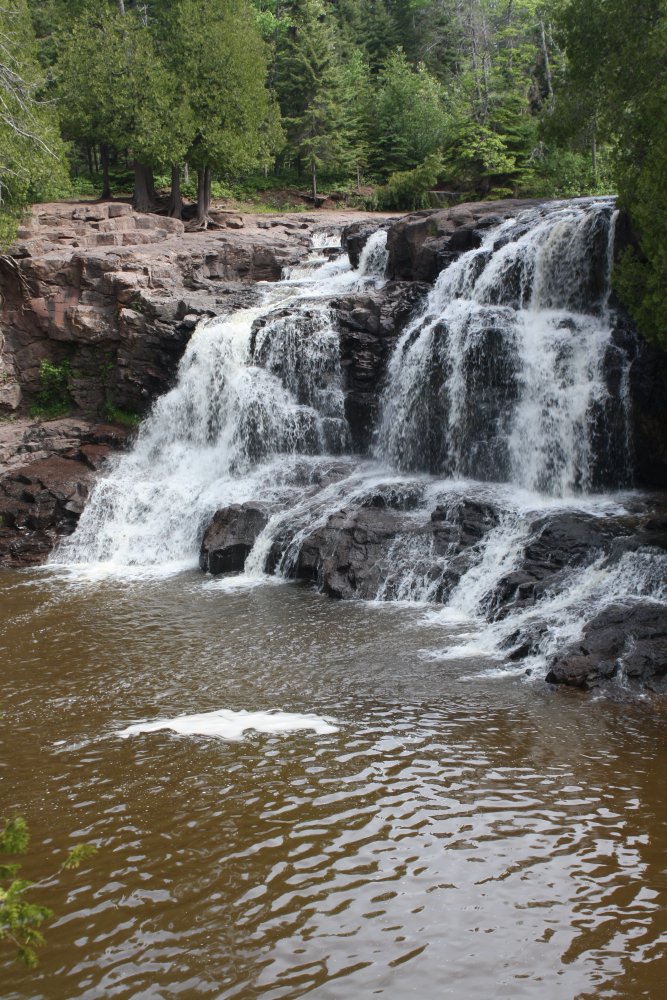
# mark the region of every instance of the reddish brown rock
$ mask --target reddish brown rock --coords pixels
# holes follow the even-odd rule
[[[40,367],[43,361],[59,366],[67,360],[72,371],[69,402],[74,411],[90,416],[103,414],[109,405],[142,415],[154,397],[170,387],[183,351],[199,317],[225,314],[254,301],[253,282],[279,280],[284,268],[298,262],[309,249],[311,231],[346,219],[345,213],[272,218],[218,213],[220,228],[206,232],[186,233],[181,222],[156,215],[140,215],[123,203],[36,205],[9,257],[0,258],[0,414],[27,408],[40,394]]]
[[[99,471],[103,469],[109,455],[127,442],[131,435],[129,430],[109,424],[96,424],[80,420],[64,419],[45,423],[23,420],[0,425],[0,566],[28,566],[43,563],[59,538],[74,530]]]

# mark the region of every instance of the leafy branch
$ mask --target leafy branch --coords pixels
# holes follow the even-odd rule
[[[41,927],[54,916],[51,908],[29,901],[28,893],[45,886],[53,876],[33,882],[20,877],[21,865],[15,862],[0,864],[0,942],[5,941],[17,949],[16,957],[31,969],[37,965],[36,949],[45,943]],[[26,854],[31,837],[24,817],[18,816],[7,821],[0,833],[0,854],[14,856]],[[87,859],[96,853],[96,846],[89,844],[75,845],[55,874],[60,874],[64,871],[77,869]]]

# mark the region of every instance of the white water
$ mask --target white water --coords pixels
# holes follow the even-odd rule
[[[179,716],[174,718],[134,724],[115,734],[121,738],[167,730],[186,736],[198,735],[218,738],[231,741],[242,740],[247,732],[252,731],[270,735],[284,734],[302,731],[311,731],[317,735],[325,735],[337,732],[338,728],[329,720],[319,716],[309,714],[289,713],[277,711],[263,712],[233,711],[226,708],[211,712]]]
[[[592,444],[596,423],[605,417],[606,409],[627,401],[611,401],[602,370],[606,352],[615,350],[610,340],[609,296],[615,214],[611,202],[597,205],[570,203],[546,213],[536,209],[489,232],[480,248],[469,252],[440,274],[422,312],[405,331],[392,359],[378,438],[378,456],[391,465],[492,481],[505,480],[527,489],[558,496],[590,491],[596,484]],[[628,481],[628,413],[624,413],[620,438],[608,440],[620,486]]]
[[[53,559],[56,564],[103,565],[104,571],[124,574],[132,566],[171,571],[195,563],[203,527],[218,507],[255,498],[284,503],[299,494],[303,464],[297,457],[344,452],[347,440],[336,332],[327,303],[334,296],[384,280],[386,233],[375,234],[357,273],[343,259],[316,258],[317,264],[294,268],[281,283],[263,285],[259,305],[224,318],[203,321],[197,328],[182,359],[175,388],[159,399],[142,425],[133,451],[119,458],[111,474],[98,483],[74,536],[63,543]],[[330,233],[316,242],[330,247]],[[253,325],[262,319],[253,342]]]
[[[340,235],[326,232],[315,241],[312,259],[289,271],[280,283],[262,286],[257,306],[199,325],[181,361],[176,388],[157,401],[131,453],[119,458],[110,474],[98,484],[73,537],[62,544],[52,562],[82,575],[171,572],[196,563],[203,530],[217,508],[258,499],[280,507],[257,539],[241,577],[215,583],[219,587],[253,586],[262,580],[272,551],[279,575],[292,575],[307,537],[341,511],[365,505],[380,490],[391,489],[395,499],[410,496],[405,531],[398,531],[379,567],[376,600],[446,606],[434,611],[452,638],[436,657],[500,656],[515,632],[547,623],[534,658],[538,664],[562,642],[575,639],[590,616],[611,602],[645,596],[664,602],[665,556],[631,552],[609,565],[593,551],[588,562],[532,606],[491,624],[496,587],[519,564],[538,517],[562,509],[579,509],[601,518],[624,509],[624,496],[592,495],[593,487],[623,487],[630,479],[627,378],[621,380],[621,396],[612,398],[605,380],[604,358],[612,351],[609,282],[615,213],[611,202],[565,204],[528,212],[488,233],[482,244],[442,272],[420,311],[400,338],[390,360],[373,462],[351,456],[335,315],[328,303],[338,296],[382,286],[386,278],[386,233],[377,231],[366,244],[357,273],[330,251]],[[470,498],[500,511],[502,516],[469,550],[471,559],[451,586],[445,583],[458,555],[454,545],[437,552],[429,520],[436,504],[445,509],[444,522],[456,526],[461,508]]]

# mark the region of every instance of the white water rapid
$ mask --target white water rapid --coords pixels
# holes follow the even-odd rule
[[[336,300],[383,290],[387,264],[386,233],[378,231],[366,243],[357,272],[342,256],[331,257],[340,233],[326,233],[314,240],[312,257],[275,284],[262,284],[255,306],[199,325],[182,359],[175,388],[157,401],[131,452],[120,457],[96,487],[75,534],[61,544],[51,563],[83,575],[170,573],[197,563],[203,532],[217,509],[260,500],[270,513],[244,564],[248,583],[274,576],[316,579],[328,592],[387,601],[417,602],[441,622],[446,640],[434,656],[442,660],[472,656],[503,662],[516,634],[534,636],[527,661],[537,669],[559,643],[575,639],[592,615],[620,600],[665,602],[666,557],[658,551],[619,551],[614,560],[593,545],[543,581],[535,599],[500,605],[499,594],[520,594],[527,583],[519,574],[532,547],[556,532],[554,518],[579,519],[593,538],[603,537],[601,526],[637,507],[637,495],[629,492],[632,471],[627,384],[628,360],[614,341],[608,295],[616,213],[612,200],[592,200],[540,206],[486,231],[480,245],[446,268],[397,340],[390,357],[371,456],[352,455]],[[372,564],[353,574],[349,553],[331,571],[322,563],[336,558],[335,522]],[[393,531],[386,539],[359,535],[357,517],[371,509]],[[314,544],[327,553],[310,573]],[[336,589],[342,571],[353,593]]]

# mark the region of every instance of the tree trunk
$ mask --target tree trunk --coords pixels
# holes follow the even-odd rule
[[[169,217],[181,220],[182,213],[182,200],[180,182],[180,167],[174,164],[171,169],[171,189],[170,198],[168,206],[168,213]]]
[[[548,98],[548,110],[550,114],[554,109],[554,94],[551,69],[548,49],[546,35],[544,20],[542,18],[539,23],[541,38],[541,44]]]
[[[100,147],[100,153],[102,168],[102,187],[101,200],[107,200],[111,198],[111,192],[109,170],[110,163],[109,152],[109,148],[108,144],[104,143]]]
[[[211,222],[209,212],[211,200],[211,170],[209,165],[198,169],[197,176],[198,180],[197,199],[197,214],[190,228],[199,229],[207,229]]]
[[[592,137],[591,147],[592,161],[592,165],[595,185],[597,185],[598,179],[598,164],[597,147],[596,130],[594,129]]]
[[[151,213],[155,208],[155,196],[151,169],[134,160],[134,182],[133,207],[137,212],[144,213]]]
[[[154,205],[158,205],[158,198],[155,186],[154,173],[152,166],[146,168],[147,185],[149,196]]]
[[[189,184],[189,165],[187,161],[185,161],[183,169],[183,176],[184,184],[187,185]]]

